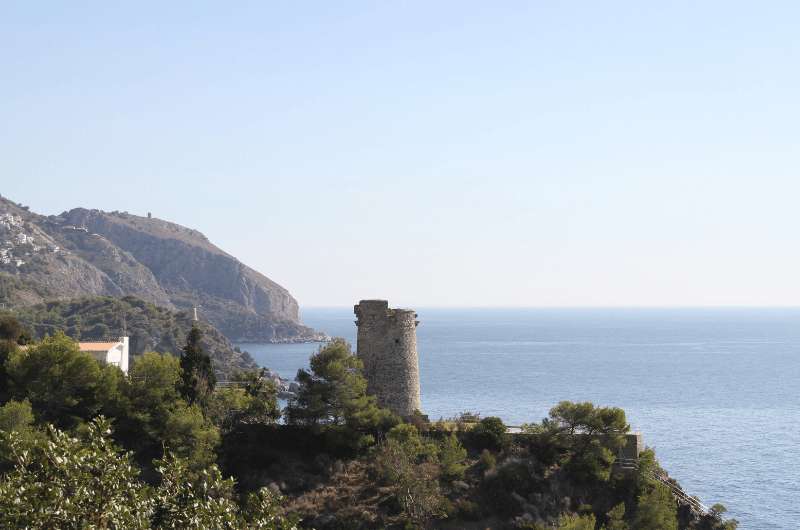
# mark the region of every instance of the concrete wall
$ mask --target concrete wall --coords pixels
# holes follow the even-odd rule
[[[642,434],[638,432],[626,434],[626,445],[622,448],[617,456],[619,458],[637,460],[644,449],[645,448]]]
[[[363,300],[354,307],[358,329],[357,340],[357,354],[364,363],[364,371],[368,384],[368,393],[376,396],[379,404],[404,417],[408,416],[421,409],[420,396],[418,357],[416,345],[416,314],[412,309],[389,309],[387,300]]]

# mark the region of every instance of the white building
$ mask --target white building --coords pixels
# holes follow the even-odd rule
[[[126,374],[128,373],[129,361],[129,337],[121,337],[117,342],[79,342],[79,350],[85,352],[92,354],[98,361],[117,366]]]
[[[20,217],[16,217],[10,214],[7,213],[0,215],[0,225],[2,225],[7,229],[9,229],[13,226],[17,226],[21,225],[21,221],[22,221]]]

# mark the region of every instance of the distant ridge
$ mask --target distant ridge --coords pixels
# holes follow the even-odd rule
[[[198,325],[203,333],[202,345],[212,360],[216,373],[222,378],[229,377],[238,370],[256,369],[257,365],[250,355],[234,347],[227,338],[209,323],[192,321],[192,315],[186,312],[173,311],[130,296],[119,298],[100,296],[93,296],[64,301],[50,302],[15,310],[12,314],[39,338],[63,331],[78,341],[115,341],[121,336],[130,336],[130,354],[137,355],[151,351],[179,355],[186,342],[186,338],[193,325]]]
[[[52,300],[66,300],[89,296],[133,296],[167,309],[191,312],[195,306],[200,307],[200,315],[232,341],[281,342],[298,342],[318,340],[323,336],[300,323],[297,302],[286,289],[219,249],[198,231],[156,218],[137,216],[124,212],[108,212],[78,208],[53,216],[43,216],[0,196],[0,303],[8,308],[26,307]]]

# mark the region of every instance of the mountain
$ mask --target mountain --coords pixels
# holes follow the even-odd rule
[[[203,333],[202,346],[211,358],[216,372],[222,379],[226,379],[237,370],[256,369],[257,365],[248,353],[235,348],[226,337],[210,324],[205,322],[193,322],[193,316],[185,312],[176,312],[130,296],[119,298],[96,296],[67,301],[55,301],[14,310],[13,315],[39,338],[57,331],[63,331],[75,339],[85,341],[107,340],[124,335],[130,336],[131,354],[137,355],[150,351],[178,355],[186,342],[186,336],[193,325],[198,325]]]
[[[300,323],[297,302],[287,290],[215,246],[201,232],[156,218],[136,216],[123,212],[108,212],[78,208],[53,216],[39,215],[24,207],[0,196],[0,304],[13,308],[27,307],[53,300],[66,300],[89,296],[132,296],[169,310],[191,312],[198,306],[201,320],[206,320],[232,341],[293,342],[318,340],[324,337]]]

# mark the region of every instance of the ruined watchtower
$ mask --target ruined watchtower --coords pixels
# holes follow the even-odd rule
[[[406,417],[421,409],[418,358],[416,343],[417,314],[413,310],[403,309],[389,309],[387,300],[363,300],[353,308],[357,317],[357,355],[363,361],[368,393],[375,395],[380,405],[389,409],[401,416]]]

